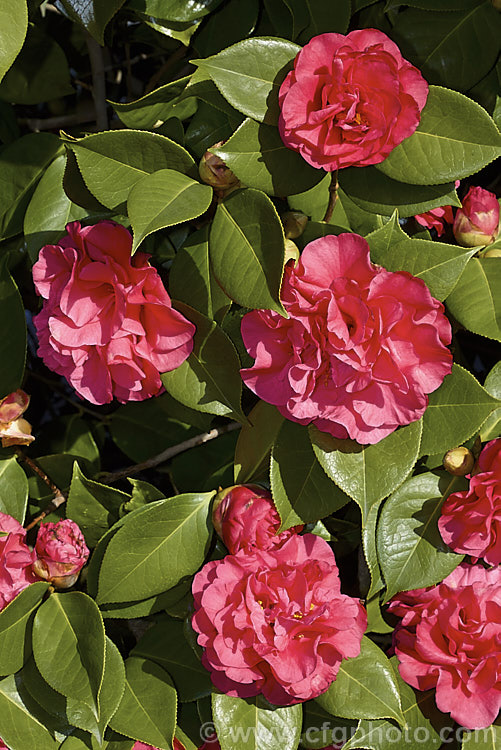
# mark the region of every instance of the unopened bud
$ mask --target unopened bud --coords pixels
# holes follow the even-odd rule
[[[474,247],[493,243],[497,238],[499,231],[500,210],[496,195],[480,187],[471,187],[462,202],[462,208],[457,210],[453,227],[454,236],[459,244],[465,247]]]
[[[284,229],[285,238],[293,240],[299,237],[304,231],[308,222],[308,217],[301,212],[291,211],[282,215],[282,221]]]
[[[465,447],[460,447],[449,450],[443,458],[443,467],[451,474],[458,476],[464,476],[471,473],[475,463],[475,459],[471,451]]]
[[[501,247],[493,247],[482,253],[482,257],[487,258],[497,257],[501,257]]]
[[[292,259],[296,262],[300,258],[300,253],[298,248],[296,244],[290,239],[285,239],[285,245],[284,264],[288,262],[288,261]]]
[[[199,173],[202,181],[211,186],[221,195],[237,188],[240,184],[239,180],[227,166],[221,158],[213,154],[209,151],[206,151],[203,156],[199,164]],[[215,144],[212,148],[217,148],[223,145],[223,141]]]

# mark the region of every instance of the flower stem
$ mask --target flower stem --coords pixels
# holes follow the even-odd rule
[[[16,447],[16,453],[18,458],[26,464],[49,488],[53,492],[54,496],[47,508],[43,511],[25,527],[27,532],[28,531],[35,526],[47,516],[65,502],[67,498],[63,493],[52,481],[42,469],[38,465],[35,461],[24,454],[20,447]]]
[[[338,182],[338,170],[336,170],[331,173],[331,179],[329,187],[329,200],[324,218],[323,219],[324,223],[329,223],[332,217],[335,205],[337,200],[338,194],[339,183]]]

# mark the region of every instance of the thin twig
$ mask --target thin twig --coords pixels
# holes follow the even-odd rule
[[[86,42],[89,54],[92,74],[92,91],[96,113],[96,126],[99,131],[107,130],[108,126],[105,75],[104,69],[103,50],[96,40],[87,32],[85,32]]]
[[[331,179],[329,187],[329,200],[325,215],[323,219],[324,223],[329,223],[332,217],[335,205],[337,200],[338,194],[339,183],[338,182],[338,170],[336,170],[331,173]]]
[[[25,527],[27,532],[34,527],[48,515],[64,503],[67,499],[63,492],[56,486],[43,470],[39,467],[37,463],[25,454],[23,452],[18,446],[16,449],[16,453],[20,460],[24,462],[49,488],[53,492],[54,496],[47,508],[43,511]]]
[[[115,472],[98,474],[96,478],[103,482],[110,483],[156,466],[191,448],[201,445],[222,435],[240,428],[240,423],[233,422],[221,427],[215,428],[207,432],[200,434],[168,448],[159,454],[141,463],[133,465],[125,469]]]

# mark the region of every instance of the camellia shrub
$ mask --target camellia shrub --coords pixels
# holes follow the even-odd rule
[[[12,750],[388,750],[485,750],[501,747],[501,241],[500,233],[501,7],[495,0],[0,0],[0,746]]]

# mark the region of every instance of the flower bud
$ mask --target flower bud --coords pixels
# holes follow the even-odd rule
[[[8,447],[14,445],[28,445],[35,439],[31,434],[31,425],[24,419],[21,416],[29,405],[30,397],[23,391],[19,389],[0,400],[0,435],[2,447]]]
[[[465,247],[472,247],[491,244],[495,241],[499,231],[499,223],[500,215],[499,204],[494,194],[480,187],[471,187],[462,202],[462,208],[457,210],[453,227],[454,236],[459,244]]]
[[[458,476],[464,476],[471,473],[475,463],[475,459],[471,451],[465,447],[460,447],[449,450],[443,458],[443,467],[451,474]]]
[[[501,247],[493,247],[482,253],[482,257],[485,258],[501,257]]]
[[[239,180],[234,174],[220,158],[209,151],[206,151],[203,156],[199,164],[199,174],[202,181],[214,188],[219,195],[227,194],[227,192],[237,188],[240,184]],[[224,144],[224,140],[215,144],[212,148],[217,148]]]
[[[279,515],[273,503],[271,493],[259,486],[250,484],[233,486],[221,491],[216,495],[213,512],[213,524],[216,531],[232,555],[243,549],[250,550],[254,548],[265,549],[279,546],[293,534],[302,530],[303,526],[295,527],[276,535],[281,523]]]
[[[286,239],[285,243],[284,264],[293,259],[295,263],[300,257],[300,253],[298,248],[296,244],[290,239]]]
[[[89,553],[85,540],[77,524],[69,519],[65,519],[55,523],[47,523],[42,525],[39,530],[35,548],[37,559],[32,567],[38,576],[49,581],[57,588],[68,588],[75,583],[82,568],[88,559]]]
[[[281,218],[283,223],[285,238],[293,240],[298,238],[304,231],[308,222],[308,217],[301,212],[291,211],[283,214]]]

